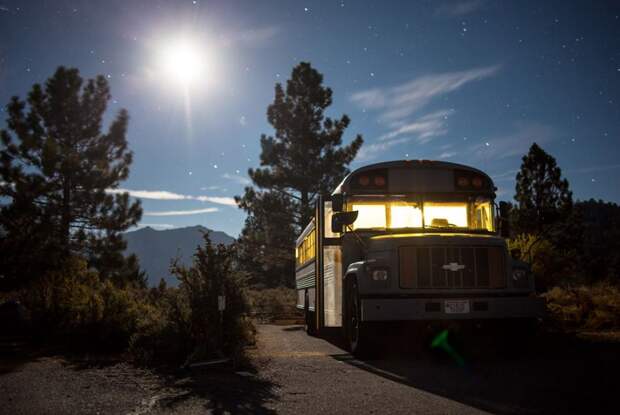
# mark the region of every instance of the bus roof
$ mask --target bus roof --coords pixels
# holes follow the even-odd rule
[[[332,194],[346,193],[351,194],[396,194],[419,193],[471,193],[488,195],[494,197],[496,189],[490,177],[485,173],[475,168],[460,164],[448,162],[427,160],[399,160],[368,165],[355,170],[348,175],[344,179]]]

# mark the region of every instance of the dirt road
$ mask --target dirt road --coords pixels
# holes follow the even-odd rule
[[[332,334],[322,338],[307,337],[300,326],[260,325],[258,348],[252,352],[255,368],[248,371],[225,369],[204,369],[163,374],[135,368],[120,362],[79,362],[53,357],[0,362],[0,414],[200,414],[204,413],[365,414],[402,414],[535,413],[612,413],[620,388],[616,379],[620,368],[620,344],[569,341],[565,338],[535,342],[528,348],[497,348],[497,342],[480,340],[454,344],[466,363],[461,367],[443,352],[432,352],[424,347],[412,347],[407,336],[388,336],[383,355],[375,360],[356,360],[340,347],[338,337]]]
[[[466,363],[461,367],[445,353],[406,344],[410,339],[400,333],[387,338],[385,352],[379,359],[362,361],[353,358],[339,347],[338,337],[334,336],[326,340],[306,336],[301,327],[262,326],[261,331],[262,349],[271,359],[264,372],[265,376],[278,385],[276,394],[278,399],[266,406],[283,413],[481,413],[600,413],[617,411],[616,397],[620,391],[620,383],[616,380],[620,367],[620,344],[598,344],[561,338],[536,338],[532,343],[507,345],[489,335],[466,339],[455,345]]]

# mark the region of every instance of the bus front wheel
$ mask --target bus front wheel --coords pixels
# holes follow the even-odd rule
[[[371,326],[361,320],[361,306],[357,282],[355,279],[350,279],[347,285],[346,309],[345,332],[345,336],[348,349],[354,356],[362,358],[367,357],[371,357],[373,350],[373,340]]]

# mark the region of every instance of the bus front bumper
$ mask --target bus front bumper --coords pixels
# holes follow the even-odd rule
[[[464,320],[518,318],[523,319],[543,317],[545,312],[545,302],[543,298],[526,296],[517,296],[513,297],[493,297],[461,298],[361,298],[361,313],[362,321],[401,321],[424,320]]]

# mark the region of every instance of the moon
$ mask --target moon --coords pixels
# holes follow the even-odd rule
[[[160,64],[167,78],[172,81],[184,87],[187,87],[200,81],[202,77],[206,76],[205,69],[205,56],[204,52],[196,43],[186,39],[177,39],[166,44],[162,47],[160,55]]]

